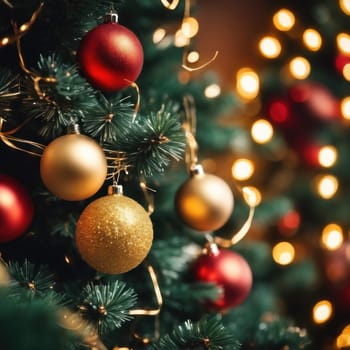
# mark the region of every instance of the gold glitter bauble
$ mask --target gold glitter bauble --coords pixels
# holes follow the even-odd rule
[[[129,197],[119,194],[112,194],[100,198],[90,203],[83,211],[77,223],[76,230],[76,243],[83,260],[94,269],[100,272],[111,274],[119,274],[127,272],[140,264],[146,257],[151,247],[153,238],[153,230],[152,223],[145,209],[138,203]]]
[[[234,198],[231,190],[227,183],[219,177],[211,174],[206,174],[201,171],[192,173],[189,179],[184,182],[177,192],[175,200],[176,209],[183,222],[192,228],[199,231],[206,232],[217,230],[225,224],[232,213],[234,204]]]
[[[40,171],[42,180],[49,191],[61,198],[65,200],[72,201],[83,200],[95,194],[103,184],[105,180],[107,172],[107,164],[105,155],[100,145],[91,138],[84,135],[73,133],[75,134],[69,134],[59,137],[50,143],[45,149],[42,156],[40,164]]]

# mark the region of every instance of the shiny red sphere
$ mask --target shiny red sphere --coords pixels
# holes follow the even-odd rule
[[[222,293],[218,299],[214,301],[207,301],[205,305],[210,309],[223,310],[236,306],[243,302],[249,294],[253,281],[251,269],[245,259],[240,255],[232,250],[222,249],[215,253],[211,252],[201,255],[196,261],[193,267],[194,279],[199,282],[213,283],[222,289]]]
[[[33,204],[28,192],[22,184],[16,180],[6,175],[0,174],[0,243],[11,241],[25,233],[29,226],[32,220],[34,211]]]
[[[142,46],[139,40],[134,33],[125,27],[115,22],[107,22],[99,25],[87,33],[82,40],[78,52],[78,62],[82,72],[88,81],[96,88],[106,92],[114,92],[122,89],[128,86],[137,79],[142,69],[144,56]]]

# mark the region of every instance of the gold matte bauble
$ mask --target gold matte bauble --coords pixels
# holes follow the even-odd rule
[[[89,265],[97,271],[109,274],[119,274],[127,272],[139,265],[146,257],[151,247],[153,238],[153,230],[152,223],[145,209],[138,203],[129,197],[119,194],[112,194],[100,198],[90,203],[83,211],[77,223],[76,230],[76,244],[83,260]]]
[[[223,226],[227,221],[232,213],[234,204],[234,198],[231,190],[227,183],[219,177],[211,174],[206,174],[201,172],[192,174],[190,178],[184,182],[177,192],[175,200],[175,204],[177,212],[183,222],[193,229],[204,232],[208,232],[216,230]]]
[[[107,172],[107,164],[105,155],[100,145],[91,138],[80,134],[75,133],[65,135],[57,138],[48,145],[43,152],[40,164],[40,173],[44,184],[50,192],[65,200],[72,201],[76,201],[85,199],[95,194],[103,184],[105,180]]]

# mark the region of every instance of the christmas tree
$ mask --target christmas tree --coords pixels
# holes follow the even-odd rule
[[[347,52],[335,50],[332,39],[346,27],[347,14],[335,3],[294,4],[281,18],[300,14],[299,24],[312,20],[324,39],[323,51],[298,46],[301,25],[281,30],[275,23],[273,29],[281,38],[268,37],[269,48],[262,59],[264,69],[257,73],[247,67],[238,72],[236,92],[220,90],[220,76],[210,70],[218,52],[204,60],[196,50],[195,37],[199,29],[196,14],[200,7],[185,1],[132,0],[127,2],[95,1],[5,1],[0,3],[0,237],[1,267],[0,349],[160,349],[316,349],[349,346],[346,326],[348,293],[347,246],[342,231],[348,223],[346,192],[346,161],[347,137],[346,113],[340,119],[339,100],[345,97]],[[284,67],[295,56],[313,63],[312,76],[292,74]],[[337,149],[338,161],[322,167],[321,150],[326,153],[326,162]],[[337,179],[343,183],[342,198],[329,190]],[[280,43],[286,44],[287,50],[279,52]]]

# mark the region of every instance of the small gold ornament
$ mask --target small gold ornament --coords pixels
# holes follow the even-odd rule
[[[153,230],[152,223],[145,209],[138,203],[132,199],[123,195],[121,186],[116,186],[117,193],[113,193],[102,197],[90,203],[83,211],[77,223],[76,230],[76,243],[83,260],[94,269],[100,272],[111,274],[119,274],[127,272],[139,265],[146,257],[151,247],[153,238]]]
[[[104,183],[107,173],[107,163],[104,152],[99,144],[89,137],[78,133],[72,133],[57,138],[48,145],[43,152],[40,164],[40,169],[41,177],[48,190],[62,199],[70,201],[76,201],[85,199],[95,194]]]
[[[176,209],[183,222],[192,228],[199,231],[206,232],[217,230],[225,224],[232,213],[234,204],[234,198],[231,189],[225,181],[214,175],[205,173],[200,165],[196,165],[191,171],[190,178],[184,182],[177,192],[175,200]]]

